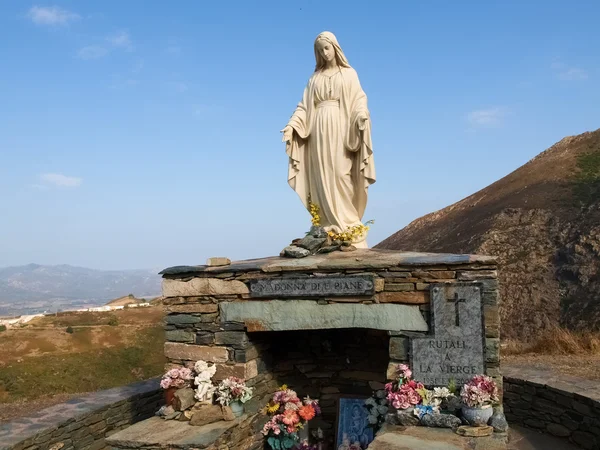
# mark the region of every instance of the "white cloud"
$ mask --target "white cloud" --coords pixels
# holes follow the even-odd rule
[[[588,72],[583,69],[575,67],[572,67],[558,74],[559,79],[564,80],[584,80],[588,78]]]
[[[471,111],[467,116],[467,119],[470,124],[474,126],[496,126],[501,124],[503,119],[506,114],[505,108],[497,107],[494,108]]]
[[[48,184],[60,187],[77,187],[81,185],[83,180],[82,178],[66,176],[62,174],[51,173],[41,174],[40,178],[42,181]]]
[[[561,80],[567,81],[586,80],[589,76],[587,71],[581,68],[577,67],[571,67],[559,60],[556,60],[551,63],[551,68],[554,72],[557,78]]]
[[[130,37],[129,33],[125,31],[119,31],[107,37],[107,41],[112,45],[117,48],[121,48],[127,51],[133,51],[134,47]]]
[[[108,50],[106,48],[99,46],[87,46],[82,48],[78,51],[77,56],[81,59],[87,60],[96,59],[102,58],[108,54]]]
[[[81,16],[73,12],[61,8],[57,6],[43,7],[37,6],[33,6],[28,12],[27,16],[37,25],[62,26],[67,25],[71,22],[78,20],[82,17]]]

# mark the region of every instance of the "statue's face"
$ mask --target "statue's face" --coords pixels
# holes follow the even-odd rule
[[[321,39],[317,41],[317,49],[322,56],[327,62],[332,61],[335,57],[335,50],[331,44],[327,41],[323,39]]]

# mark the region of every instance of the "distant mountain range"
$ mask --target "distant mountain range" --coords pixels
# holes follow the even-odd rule
[[[600,330],[600,130],[565,138],[504,178],[454,204],[420,218],[378,244],[376,248],[436,252],[479,253],[499,256],[500,302],[503,336],[526,340],[534,338],[547,329],[560,325],[582,331]]]
[[[130,294],[143,298],[156,297],[161,293],[159,270],[140,270],[104,271],[66,265],[46,265],[31,264],[23,266],[0,268],[0,315],[42,312],[46,310],[54,311],[82,307],[101,305],[110,300]]]

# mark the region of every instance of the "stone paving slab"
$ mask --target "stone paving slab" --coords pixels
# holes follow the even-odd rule
[[[259,271],[266,272],[329,270],[346,269],[385,269],[397,266],[436,266],[441,265],[448,266],[470,264],[494,265],[498,262],[496,257],[480,255],[406,252],[378,249],[359,249],[352,252],[334,252],[327,254],[314,255],[297,259],[293,258],[273,257],[236,261],[226,266],[210,266],[206,265],[190,266],[176,266],[165,269],[159,273],[168,276],[186,274],[237,272]]]
[[[133,448],[137,449],[152,448],[180,448],[184,449],[191,448],[205,448],[214,443],[221,435],[247,418],[246,414],[233,421],[221,421],[202,426],[192,426],[187,422],[172,420],[165,420],[158,417],[152,417],[131,426],[107,438],[106,443],[116,449],[126,449]]]
[[[488,437],[471,438],[459,436],[450,429],[419,427],[386,426],[378,434],[376,438],[369,446],[369,450],[507,450],[507,435],[503,433],[497,433]]]
[[[22,441],[33,436],[42,431],[54,430],[68,422],[75,422],[98,410],[137,395],[141,395],[155,391],[160,388],[159,379],[157,378],[137,383],[102,391],[69,400],[65,403],[49,407],[27,417],[18,418],[0,425],[0,450],[8,449]]]

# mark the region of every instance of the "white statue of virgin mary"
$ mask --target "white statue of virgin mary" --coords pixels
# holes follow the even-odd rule
[[[368,188],[376,179],[371,138],[371,126],[366,95],[362,89],[356,72],[349,64],[335,36],[328,31],[317,35],[314,45],[316,68],[305,89],[302,98],[287,125],[282,131],[289,161],[288,182],[299,196],[305,207],[309,210],[309,201],[319,207],[320,223],[328,232],[340,233],[361,225],[367,201]],[[367,248],[366,232],[352,242],[356,247]]]

